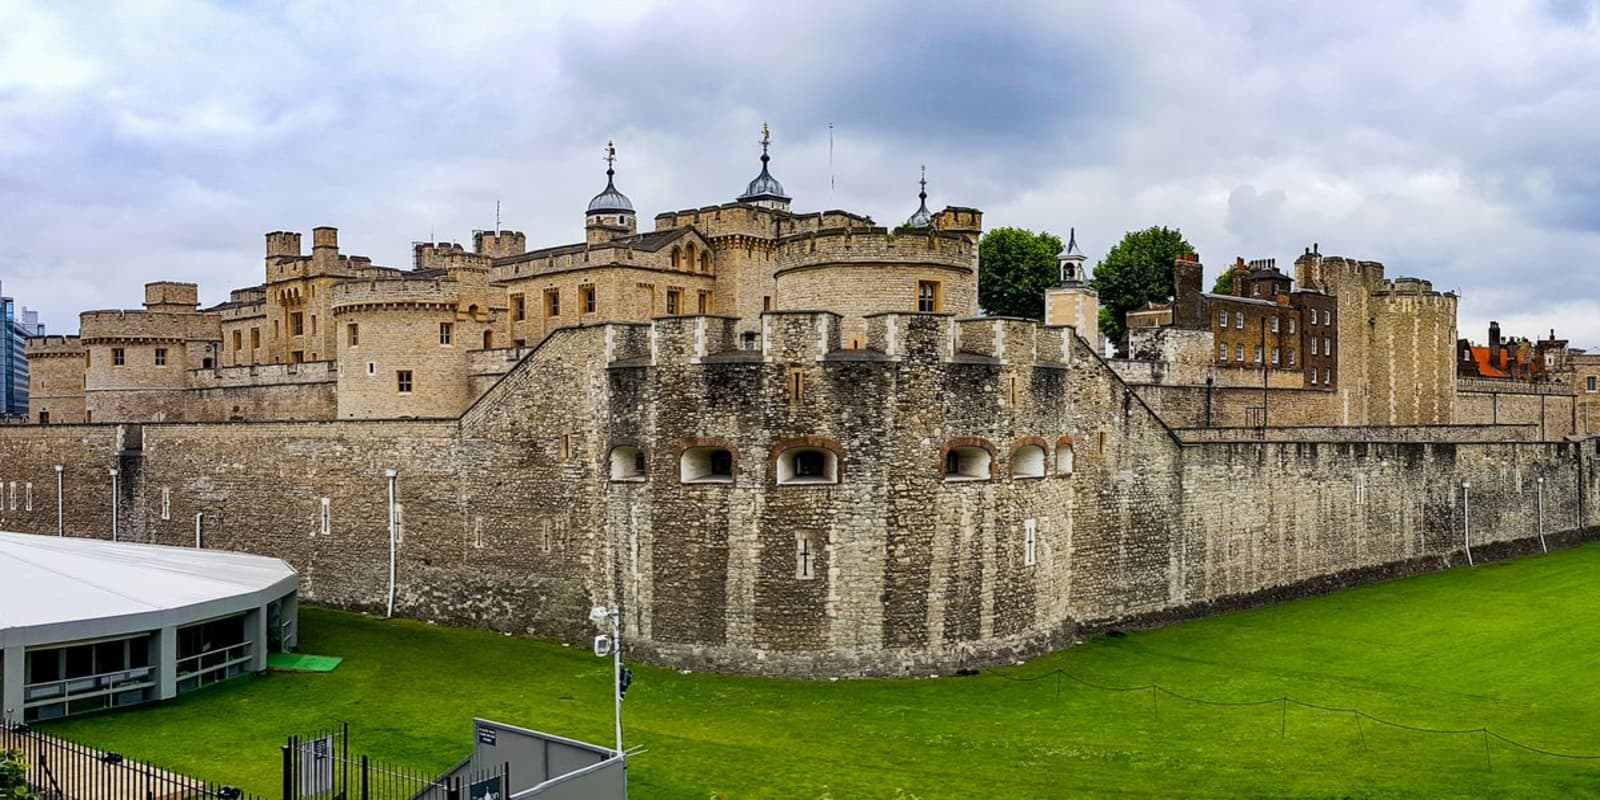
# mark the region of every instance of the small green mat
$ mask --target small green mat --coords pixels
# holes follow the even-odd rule
[[[270,670],[300,672],[331,672],[342,662],[342,658],[338,657],[284,653],[268,654],[267,665]]]

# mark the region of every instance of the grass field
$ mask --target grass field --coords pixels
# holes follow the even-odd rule
[[[1210,707],[1150,693],[1101,691],[1048,675],[1058,668],[1106,685],[1160,683],[1176,692],[1227,702],[1287,696],[1418,726],[1491,729],[1515,739],[1559,751],[1600,754],[1600,546],[1592,545],[1548,556],[1450,571],[1118,638],[1106,638],[1002,672],[1042,680],[1022,682],[992,674],[934,679],[801,682],[671,672],[639,667],[625,707],[628,743],[648,748],[630,767],[633,796],[644,798],[882,798],[1067,797],[1600,797],[1600,761],[1554,760],[1473,735],[1424,735],[1299,706]],[[610,739],[609,664],[581,647],[306,608],[302,617],[302,649],[346,658],[331,674],[272,674],[197,693],[168,706],[68,721],[50,728],[70,737],[270,795],[279,787],[278,748],[284,735],[349,720],[354,751],[419,767],[444,768],[470,751],[474,714],[604,744]]]

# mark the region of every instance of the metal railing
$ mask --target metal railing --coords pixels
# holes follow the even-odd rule
[[[160,800],[164,798],[183,798],[187,800],[264,800],[260,797],[247,795],[236,787],[194,778],[115,753],[86,746],[19,725],[0,726],[0,754],[10,751],[20,758],[29,788],[45,800]]]

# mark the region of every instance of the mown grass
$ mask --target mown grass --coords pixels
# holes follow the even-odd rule
[[[1559,751],[1600,754],[1600,546],[1591,545],[1552,555],[1441,573],[1114,638],[1108,637],[1001,672],[1021,682],[988,671],[975,677],[805,682],[675,672],[639,666],[625,707],[628,744],[647,748],[629,767],[633,796],[651,798],[832,798],[1117,797],[1600,797],[1600,763],[1541,757],[1477,735],[1421,734],[1298,706],[1212,707],[1145,692],[1106,692],[1049,674],[1058,668],[1097,683],[1125,686],[1157,682],[1177,692],[1223,702],[1288,696],[1420,727],[1491,729],[1521,741]],[[169,705],[62,722],[50,729],[77,739],[270,796],[280,787],[278,746],[286,735],[349,720],[354,752],[428,769],[443,769],[470,751],[475,715],[605,744],[611,739],[610,664],[577,646],[307,608],[302,613],[302,650],[345,657],[339,670],[327,675],[271,674],[191,695]]]

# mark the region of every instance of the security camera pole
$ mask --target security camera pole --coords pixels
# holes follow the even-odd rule
[[[604,606],[596,606],[591,609],[589,619],[603,630],[609,621],[610,633],[609,639],[605,634],[596,637],[595,644],[596,654],[603,657],[608,649],[613,657],[614,674],[613,679],[614,711],[616,739],[616,752],[619,757],[623,754],[622,703],[626,687],[621,661],[620,613],[617,609]]]

